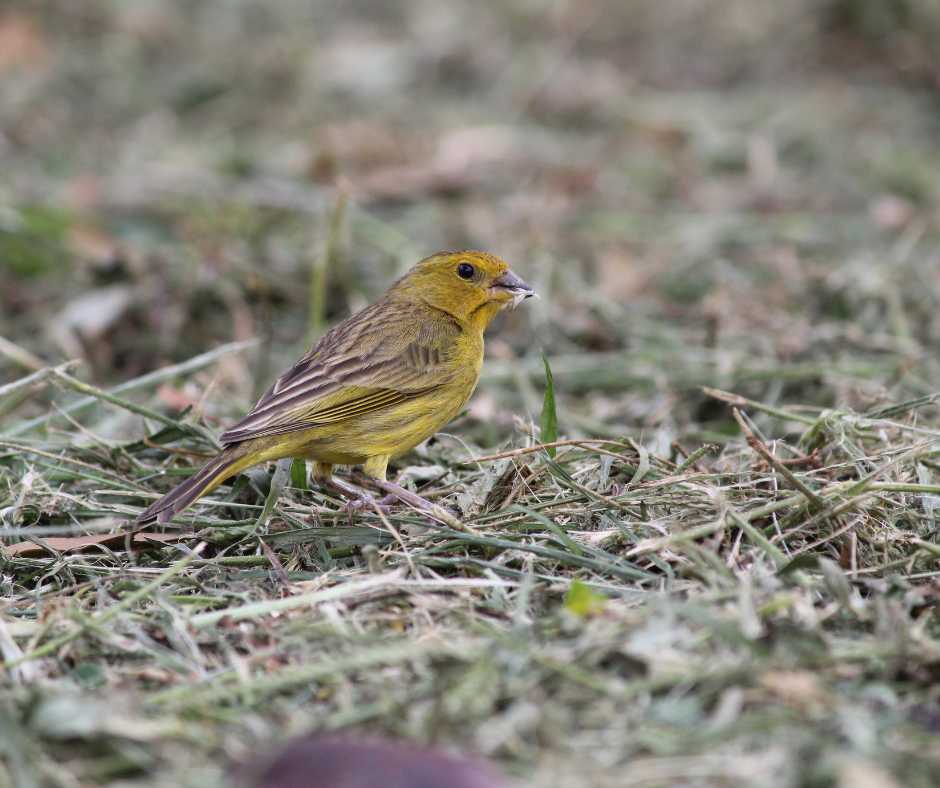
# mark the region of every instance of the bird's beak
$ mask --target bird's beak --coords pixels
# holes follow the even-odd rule
[[[525,299],[536,295],[531,287],[511,271],[507,270],[493,281],[490,289],[496,299],[508,303],[514,308]]]

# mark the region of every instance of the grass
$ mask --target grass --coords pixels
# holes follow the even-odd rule
[[[461,463],[442,445],[427,459],[447,474],[428,488],[459,511],[472,533],[454,530],[408,510],[358,515],[352,527],[334,498],[286,486],[262,508],[264,490],[223,493],[182,519],[182,542],[142,544],[135,552],[83,542],[82,535],[115,528],[145,505],[151,486],[165,487],[160,441],[84,447],[59,443],[3,441],[2,474],[23,493],[4,505],[4,536],[43,547],[45,536],[71,535],[69,548],[18,552],[4,561],[3,653],[6,727],[31,744],[5,753],[11,784],[57,784],[64,769],[90,783],[149,773],[189,774],[204,785],[220,782],[227,764],[292,730],[364,727],[487,753],[520,777],[578,784],[605,784],[630,763],[629,784],[742,782],[756,768],[765,784],[841,780],[864,759],[894,771],[908,784],[929,784],[936,762],[931,743],[939,651],[932,609],[939,550],[934,543],[940,435],[921,414],[934,404],[921,397],[884,416],[802,409],[797,414],[712,391],[735,405],[750,444],[736,439],[697,457],[658,458],[628,439],[562,440]],[[752,418],[764,411],[798,431],[766,443]],[[175,429],[189,452],[208,449],[206,437],[182,420]],[[554,760],[565,754],[597,753],[591,768],[568,773]],[[35,522],[41,512],[54,513],[55,526]]]
[[[452,4],[452,17],[407,0],[389,5],[378,20],[355,9],[288,1],[271,6],[206,2],[192,18],[159,1],[140,12],[97,1],[80,14],[64,2],[0,13],[0,67],[24,77],[0,82],[0,164],[10,181],[0,197],[0,449],[0,786],[225,786],[244,764],[308,730],[380,734],[488,757],[519,786],[930,786],[940,766],[940,629],[936,612],[940,574],[939,225],[934,67],[916,33],[932,18],[926,4],[897,18],[907,60],[871,35],[885,21],[859,0],[758,12],[748,3],[603,3],[578,20],[561,6]],[[494,327],[478,393],[452,426],[394,466],[404,482],[451,513],[435,520],[406,507],[347,515],[342,501],[306,480],[300,463],[248,470],[165,528],[127,539],[127,522],[215,451],[216,437],[323,328],[366,303],[421,253],[470,244],[501,251],[541,294]]]

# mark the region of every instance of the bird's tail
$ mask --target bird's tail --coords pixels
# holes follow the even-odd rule
[[[247,467],[259,461],[249,454],[246,444],[238,444],[226,448],[195,474],[149,506],[136,520],[138,526],[154,522],[165,523],[184,510],[201,497],[210,492],[226,480]]]

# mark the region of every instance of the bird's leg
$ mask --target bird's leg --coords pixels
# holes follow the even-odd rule
[[[363,472],[368,477],[367,481],[388,494],[381,501],[389,499],[397,500],[428,514],[435,519],[453,528],[465,531],[472,530],[446,509],[395,483],[386,480],[386,473],[389,456],[376,456],[368,459],[363,465]]]
[[[333,465],[329,463],[325,463],[314,460],[311,474],[313,478],[318,484],[328,480],[332,477]]]
[[[332,475],[333,465],[314,461],[312,476],[320,487],[328,487],[338,492],[344,497],[348,499],[344,508],[351,522],[354,511],[364,509],[372,509],[376,507],[386,510],[389,502],[384,498],[377,501],[369,492],[346,482]]]
[[[417,494],[410,491],[393,482],[386,481],[387,467],[390,457],[386,455],[380,455],[368,459],[362,466],[363,474],[368,477],[367,481],[387,493],[386,498],[392,498],[415,507],[426,511],[434,505]]]

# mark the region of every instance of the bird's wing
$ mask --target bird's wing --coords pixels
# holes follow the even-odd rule
[[[223,444],[231,444],[258,437],[286,433],[341,421],[386,408],[431,391],[447,382],[452,375],[453,365],[449,363],[461,327],[440,313],[427,315],[411,306],[382,301],[356,314],[324,336],[297,364],[280,376],[246,416],[220,436]]]

